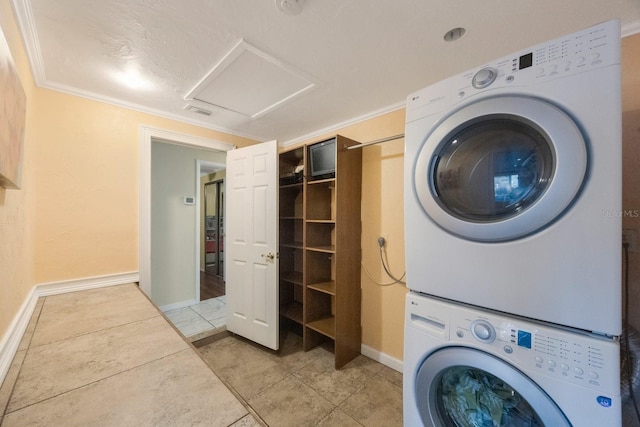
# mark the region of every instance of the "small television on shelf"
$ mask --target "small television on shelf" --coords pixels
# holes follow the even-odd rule
[[[309,160],[309,179],[313,180],[322,179],[335,178],[336,148],[336,139],[334,138],[329,140],[314,144],[309,146],[308,150]]]

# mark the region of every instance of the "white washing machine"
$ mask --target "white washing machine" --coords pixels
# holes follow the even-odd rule
[[[559,328],[552,328],[539,323],[443,300],[409,293],[406,300],[404,368],[404,427],[435,426],[555,426],[621,426],[621,406],[619,366],[619,346],[616,339]]]
[[[405,152],[405,236],[408,287],[412,290],[527,317],[614,336],[621,335],[621,216],[621,135],[620,52],[620,27],[617,19],[510,55],[423,89],[409,96],[406,111]]]

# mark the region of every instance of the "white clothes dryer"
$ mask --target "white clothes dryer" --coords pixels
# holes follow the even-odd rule
[[[621,426],[621,406],[619,364],[619,345],[616,339],[559,328],[553,328],[534,322],[432,297],[428,297],[408,292],[406,300],[403,393],[404,427],[477,426]]]
[[[411,290],[540,320],[614,336],[621,334],[621,216],[621,135],[620,52],[620,23],[616,19],[513,54],[420,90],[407,98],[405,138],[405,228],[407,284]]]

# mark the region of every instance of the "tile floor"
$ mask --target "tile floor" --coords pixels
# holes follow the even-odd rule
[[[226,330],[225,324],[226,320],[226,296],[220,296],[220,297],[209,299],[188,307],[171,310],[164,312],[165,315],[183,335],[191,341],[195,341]]]
[[[274,352],[225,332],[197,342],[214,341],[198,349],[189,344],[134,284],[128,284],[40,298],[11,367],[0,389],[0,424],[4,427],[29,425],[54,426],[97,425],[104,426],[199,425],[227,427],[380,426],[402,426],[402,374],[361,355],[337,372],[333,366],[333,354],[322,346],[304,353],[301,337],[283,332],[281,350]],[[207,318],[206,309],[198,312]]]
[[[120,426],[199,425],[229,427],[264,425],[251,415],[252,411],[211,370],[197,352],[167,321],[134,284],[128,284],[40,298],[12,364],[0,389],[0,423],[3,427],[18,426],[78,426],[83,425]]]
[[[402,426],[402,374],[361,355],[340,370],[335,370],[333,354],[321,346],[307,352],[302,351],[302,338],[292,333],[283,333],[280,352],[269,351],[240,337],[228,336],[198,349],[217,375],[228,383],[255,411],[262,420],[272,427],[335,426],[382,426],[387,427]]]

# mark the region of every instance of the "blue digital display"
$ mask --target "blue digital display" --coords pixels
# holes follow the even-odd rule
[[[517,345],[521,347],[525,347],[526,348],[531,349],[532,343],[532,334],[529,332],[518,330],[517,333]]]

